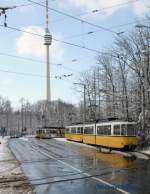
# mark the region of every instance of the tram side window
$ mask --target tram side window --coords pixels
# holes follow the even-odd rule
[[[136,133],[136,126],[132,124],[128,124],[130,125],[127,125],[127,135],[135,135]]]
[[[104,126],[104,135],[111,135],[111,125],[107,125],[109,126]]]
[[[74,127],[72,128],[71,129],[71,133],[76,133],[76,128]]]
[[[85,127],[84,130],[84,134],[93,134],[93,129],[95,128],[91,127]]]
[[[103,126],[98,126],[97,129],[97,134],[100,135],[104,135],[104,130]]]
[[[81,127],[81,134],[83,134],[83,127]]]
[[[69,128],[66,128],[65,131],[65,133],[70,133],[70,132]]]
[[[50,134],[56,134],[57,132],[55,129],[53,130],[52,131],[51,129]]]
[[[77,133],[81,133],[81,128],[79,126],[77,129]]]
[[[123,124],[121,127],[121,135],[127,135],[127,125]]]
[[[111,135],[111,125],[106,125],[104,126],[98,126],[97,129],[97,134],[100,135]]]
[[[120,135],[120,125],[114,125],[114,135]]]

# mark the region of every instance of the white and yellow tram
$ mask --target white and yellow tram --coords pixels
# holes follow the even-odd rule
[[[63,128],[57,127],[41,127],[40,129],[39,127],[36,131],[36,138],[45,139],[54,138],[59,137],[63,137]]]
[[[138,138],[136,135],[136,123],[134,122],[120,121],[109,121],[107,122],[95,123],[89,124],[68,126],[66,129],[65,137],[69,140],[80,142],[82,142],[86,144],[97,145],[95,146],[106,147],[112,149],[119,149],[134,150],[138,143]],[[82,130],[78,131],[79,128],[84,130]]]

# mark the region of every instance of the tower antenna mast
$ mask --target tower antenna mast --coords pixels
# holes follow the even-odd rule
[[[46,47],[46,99],[47,103],[50,102],[51,102],[51,89],[50,74],[50,55],[49,48],[52,43],[52,36],[49,31],[49,17],[48,13],[49,11],[48,4],[48,0],[46,0],[46,10],[45,25],[45,29],[44,44]]]

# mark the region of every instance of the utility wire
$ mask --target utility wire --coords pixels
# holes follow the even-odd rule
[[[102,12],[106,10],[115,8],[116,7],[121,7],[125,5],[127,5],[131,3],[134,3],[139,1],[141,0],[130,0],[123,3],[119,3],[111,6],[104,7],[101,9],[96,9],[91,11],[92,13],[96,13],[100,14]],[[121,1],[120,0],[120,2],[121,2]],[[88,12],[87,13],[88,15]],[[90,13],[90,12],[89,11],[89,13]]]
[[[124,5],[128,5],[127,4],[139,1],[141,0],[130,0],[132,1],[128,1],[124,3],[120,3],[112,6],[105,7],[101,9],[94,9],[90,11],[79,14],[76,15],[76,17],[87,15],[92,14],[102,14],[103,12],[104,11],[108,9],[110,9],[120,6],[118,7],[122,6],[121,7]],[[51,20],[50,23],[54,23],[63,21],[69,19],[65,17],[64,18],[55,20]]]
[[[29,73],[19,72],[6,70],[0,69],[0,72],[8,73],[20,75],[26,76],[39,77],[44,78],[47,76],[42,75]],[[55,77],[49,76],[52,78],[53,78]]]
[[[25,60],[38,63],[44,64],[45,62],[45,61],[33,59],[29,58],[23,57],[16,55],[9,54],[0,52],[0,55],[3,56],[12,57],[13,58]],[[50,64],[57,66],[61,66],[63,68],[68,70],[72,72],[79,73],[81,73],[77,71],[62,64],[52,63]]]
[[[25,7],[34,5],[34,3],[27,3],[25,4],[21,4],[16,6],[16,8]],[[45,1],[39,1],[36,3],[45,3]],[[51,0],[51,2],[55,1],[56,0]]]
[[[95,33],[102,31],[100,30],[96,30],[94,31],[89,31],[84,33],[69,35],[71,36],[65,36],[64,39],[70,39],[78,37],[81,37],[85,35],[86,36],[87,35],[91,35]],[[113,27],[113,29],[125,26],[127,26],[135,24],[146,21],[150,21],[148,19],[145,19],[141,20],[139,22],[137,21],[130,22],[122,24],[111,26],[112,29]]]
[[[12,71],[1,69],[0,68],[0,72],[6,73],[10,73],[13,74],[26,76],[37,77],[45,78],[48,77],[43,75],[37,74],[28,73],[20,72]],[[66,74],[62,75],[54,76],[48,76],[51,78],[63,80],[63,78],[71,77],[73,74],[64,75]]]
[[[38,63],[44,63],[44,61],[34,59],[23,57],[16,55],[9,54],[0,52],[0,55],[3,56],[12,57],[13,58],[25,60]],[[58,65],[56,64],[52,63],[54,64],[52,65]]]
[[[102,30],[115,34],[116,34],[118,33],[108,28],[95,24],[79,18],[75,16],[69,14],[53,8],[52,7],[48,7],[48,9],[57,13],[71,18],[77,21],[83,22],[89,25],[94,27],[99,28]],[[31,0],[27,0],[30,2],[45,8],[47,6],[44,5]]]
[[[72,46],[86,50],[94,52],[98,54],[108,54],[105,52],[103,52],[95,49],[80,45],[73,43],[72,43],[65,41],[54,38],[52,38],[54,41],[62,43],[67,45]],[[23,30],[24,29],[20,29],[15,27],[8,26],[4,27],[6,26],[0,24],[0,27],[6,28],[17,31],[26,33],[32,35],[33,35],[44,38],[44,36],[39,34]]]

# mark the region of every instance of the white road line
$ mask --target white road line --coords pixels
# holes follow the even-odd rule
[[[128,192],[118,187],[117,187],[114,185],[99,178],[95,177],[90,177],[91,176],[93,176],[87,173],[85,173],[79,169],[75,167],[74,167],[71,165],[56,158],[42,151],[33,146],[31,147],[34,147],[35,150],[36,148],[36,150],[49,158],[53,159],[59,162],[59,163],[63,163],[62,164],[71,168],[78,172],[82,173],[83,175],[90,176],[88,177],[90,178],[97,181],[102,183],[108,186],[113,188],[113,189],[118,191],[124,194],[132,194]]]

